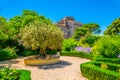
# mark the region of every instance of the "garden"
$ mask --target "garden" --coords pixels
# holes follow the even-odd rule
[[[80,65],[80,69],[83,76],[90,80],[120,80],[120,28],[120,17],[115,20],[108,26],[103,35],[99,35],[101,31],[99,25],[94,23],[84,24],[83,23],[81,27],[76,28],[72,37],[66,39],[63,37],[64,35],[63,31],[54,23],[49,19],[44,16],[39,15],[37,12],[28,10],[24,10],[21,15],[17,16],[15,16],[8,21],[3,17],[1,15],[0,20],[0,62],[3,61],[15,59],[21,57],[27,57],[28,60],[51,60],[50,62],[53,63],[54,61],[53,62],[54,58],[56,64],[59,60],[60,55],[63,56],[70,56],[74,57],[83,58],[90,60],[91,61],[83,63]],[[28,70],[20,69],[20,70],[12,68],[8,65],[7,67],[0,64],[0,80],[31,80],[31,72]],[[34,62],[32,63],[27,63],[29,64],[38,65],[42,65],[42,64],[35,62],[35,64],[33,64]],[[28,57],[30,56],[35,56],[34,58]],[[56,55],[57,52],[60,52],[60,54]],[[47,61],[47,65],[48,64],[50,63]]]

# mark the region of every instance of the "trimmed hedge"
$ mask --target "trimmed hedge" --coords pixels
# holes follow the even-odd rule
[[[88,53],[82,52],[70,51],[61,51],[60,55],[61,54],[63,56],[71,56],[84,58],[91,59],[91,60],[97,58],[97,57],[101,57],[102,56],[95,55]]]
[[[18,71],[22,74],[20,74],[20,79],[18,80],[31,80],[31,72],[27,70],[20,70]]]
[[[97,58],[94,60],[98,61],[107,62],[113,63],[120,64],[120,59],[118,58]]]
[[[104,65],[108,67],[106,69],[113,71],[120,72],[119,69],[120,71],[120,64],[116,64],[105,62],[94,62],[94,65],[101,67],[99,66]]]
[[[84,63],[80,65],[81,71],[83,76],[84,76],[90,80],[120,80],[120,73],[116,72],[118,71],[113,71],[99,67],[101,66],[96,64],[100,64],[101,63],[102,65],[102,62],[96,62],[92,61],[90,62]],[[111,67],[111,66],[114,67],[115,69],[115,66],[118,67],[117,65],[119,64],[111,64],[113,63],[109,64],[111,63],[105,63],[109,66],[110,66],[109,68],[114,69],[112,68]]]

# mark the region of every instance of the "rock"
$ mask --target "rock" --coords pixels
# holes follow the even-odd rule
[[[64,38],[69,38],[73,35],[74,31],[77,27],[81,27],[83,25],[79,22],[76,22],[73,17],[66,17],[64,18],[60,21],[57,23],[58,27],[62,29],[61,30],[64,32]]]

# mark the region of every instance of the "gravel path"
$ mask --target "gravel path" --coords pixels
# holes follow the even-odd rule
[[[53,65],[41,66],[28,66],[24,65],[24,62],[23,58],[19,58],[14,60],[4,61],[0,61],[0,65],[9,65],[7,64],[12,63],[12,66],[13,68],[22,69],[30,70],[31,72],[31,74],[32,80],[87,80],[87,79],[83,77],[80,71],[80,66],[78,66],[82,63],[89,61],[89,60],[81,58],[75,57],[62,56],[60,57],[61,61],[58,63]]]

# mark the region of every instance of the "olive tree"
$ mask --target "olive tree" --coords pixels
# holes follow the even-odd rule
[[[63,33],[55,24],[51,23],[47,24],[43,21],[42,20],[40,21],[35,21],[31,23],[23,28],[21,28],[19,35],[20,39],[20,43],[22,43],[24,47],[25,46],[27,48],[31,48],[33,50],[39,49],[40,51],[40,55],[44,56],[42,55],[46,56],[46,54],[45,50],[48,48],[53,49],[51,50],[56,49],[61,49],[63,38]]]

